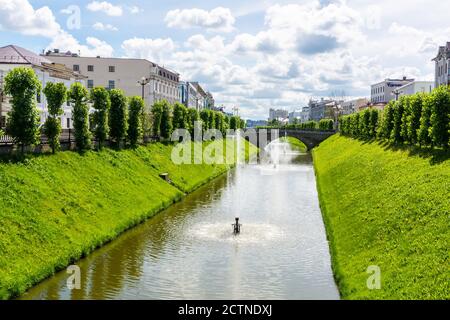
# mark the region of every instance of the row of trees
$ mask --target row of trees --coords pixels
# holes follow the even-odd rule
[[[437,88],[430,94],[420,93],[410,96],[403,96],[397,101],[388,104],[383,112],[367,109],[361,112],[340,118],[340,130],[342,134],[362,138],[374,138],[385,139],[397,144],[408,143],[406,144],[448,148],[450,145],[450,87],[444,86]]]
[[[236,116],[230,117],[226,116],[221,112],[206,110],[199,112],[194,109],[189,109],[179,103],[172,106],[166,101],[156,102],[150,112],[145,112],[143,99],[139,96],[127,98],[122,91],[117,89],[107,90],[102,87],[97,87],[89,91],[80,83],[73,83],[68,91],[63,83],[56,83],[48,82],[43,90],[47,100],[48,117],[41,130],[46,136],[54,154],[60,147],[60,136],[62,131],[60,117],[63,112],[63,105],[67,100],[73,107],[72,116],[76,146],[79,151],[91,149],[93,137],[97,141],[99,150],[103,147],[107,138],[118,148],[123,144],[128,144],[133,147],[137,145],[145,133],[165,140],[170,138],[174,128],[187,129],[193,134],[195,121],[203,120],[203,130],[210,129],[219,129],[224,135],[227,129],[236,129],[245,127],[245,122]],[[34,145],[39,142],[41,134],[39,127],[39,116],[36,106],[36,94],[41,91],[41,83],[32,69],[20,67],[10,71],[5,78],[5,92],[12,97],[12,109],[8,118],[7,133],[13,137],[14,141],[22,146],[22,153],[24,145]],[[88,112],[92,105],[93,113]]]
[[[163,100],[154,104],[151,111],[152,123],[152,135],[164,139],[170,139],[172,132],[176,129],[187,129],[193,136],[195,122],[200,121],[202,122],[202,130],[205,131],[209,129],[217,129],[225,136],[228,129],[237,130],[245,127],[245,121],[236,116],[232,116],[230,117],[221,112],[206,109],[199,112],[195,109],[189,108],[178,102],[171,106],[167,101]]]

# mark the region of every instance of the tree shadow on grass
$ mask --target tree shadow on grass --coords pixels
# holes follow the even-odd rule
[[[429,159],[431,165],[438,165],[450,159],[450,150],[446,150],[442,148],[420,147],[420,146],[400,144],[394,144],[390,142],[385,140],[369,139],[365,139],[359,138],[358,140],[362,142],[363,145],[372,144],[376,144],[383,148],[386,151],[401,151],[408,152],[408,156],[413,157],[419,157],[423,159]]]

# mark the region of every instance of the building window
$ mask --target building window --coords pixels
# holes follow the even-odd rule
[[[80,70],[80,69],[79,65],[73,65],[73,71],[75,72],[79,72]]]
[[[94,66],[92,65],[88,65],[87,70],[88,68],[88,72],[93,72],[94,70]]]
[[[115,81],[113,80],[109,80],[108,85],[108,89],[114,89],[115,87]]]
[[[109,72],[115,72],[115,66],[109,66]]]
[[[87,85],[88,89],[92,89],[94,86],[94,81],[92,79],[88,79],[87,81]]]

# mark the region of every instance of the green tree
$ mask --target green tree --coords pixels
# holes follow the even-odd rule
[[[163,110],[163,102],[161,101],[157,101],[153,106],[151,110],[152,116],[152,132],[153,136],[158,137],[160,137],[161,133],[160,129]]]
[[[202,122],[202,127],[203,131],[206,131],[208,128],[210,122],[209,119],[210,115],[210,111],[205,109],[201,111],[200,112],[200,118]]]
[[[61,121],[59,117],[63,112],[62,105],[66,101],[67,97],[67,89],[64,83],[58,83],[48,82],[45,87],[43,91],[46,97],[47,103],[47,107],[49,115],[44,125],[44,132],[48,139],[53,155],[60,147],[60,137],[62,129],[61,126]]]
[[[416,144],[418,141],[418,132],[420,128],[420,118],[421,118],[424,95],[423,93],[419,93],[414,95],[410,97],[410,109],[408,121],[408,141],[412,144]]]
[[[7,126],[7,131],[13,138],[15,143],[21,144],[23,154],[25,145],[33,145],[39,142],[39,114],[36,105],[36,96],[41,90],[41,84],[38,78],[32,68],[22,67],[18,67],[11,70],[6,76],[4,90],[6,94],[11,96],[12,109],[9,114]]]
[[[401,99],[394,104],[394,105],[393,128],[391,134],[391,139],[392,139],[394,143],[401,143],[403,142],[403,138],[401,134],[402,124],[402,119],[404,111],[404,104],[402,100],[403,99]]]
[[[224,127],[224,114],[221,112],[216,112],[215,115],[215,128],[221,132],[224,137],[226,133],[226,131]]]
[[[87,103],[88,97],[88,90],[80,83],[76,82],[71,85],[68,96],[69,101],[73,107],[73,124],[75,132],[75,139],[77,148],[81,153],[91,148],[91,134],[89,130],[89,108]]]
[[[424,96],[421,117],[420,122],[420,126],[418,132],[418,140],[420,145],[422,146],[426,146],[430,145],[432,141],[429,130],[431,125],[430,122],[433,105],[433,98],[431,94]]]
[[[189,131],[191,134],[192,137],[194,133],[194,123],[200,119],[199,113],[196,109],[192,108],[188,108],[187,110],[188,118],[188,127]]]
[[[393,128],[394,110],[393,105],[394,107],[394,102],[390,102],[385,108],[383,113],[382,114],[382,119],[379,133],[379,137],[382,138],[386,139],[390,139]]]
[[[129,104],[128,130],[127,135],[128,133],[128,140],[131,146],[132,147],[136,147],[139,141],[142,137],[143,132],[142,123],[142,115],[144,108],[144,102],[141,97],[135,96],[130,99]]]
[[[375,138],[376,136],[379,118],[379,111],[375,109],[371,109],[370,111],[369,130],[369,138]]]
[[[160,128],[161,136],[164,139],[170,139],[171,135],[173,131],[172,114],[172,109],[170,105],[167,101],[163,100],[163,108],[161,118],[161,124]]]
[[[403,112],[401,120],[401,128],[400,133],[401,137],[404,142],[410,142],[408,133],[408,129],[410,124],[409,121],[411,114],[411,110],[410,97],[408,96],[402,96],[400,99],[400,104],[402,104],[404,109]]]
[[[230,119],[230,129],[233,130],[237,130],[239,127],[239,118],[236,116],[232,116]]]
[[[207,110],[209,114],[208,121],[209,119],[208,125],[208,129],[215,129],[215,118],[214,111],[210,110]]]
[[[111,140],[116,143],[117,147],[120,147],[120,142],[126,137],[128,124],[127,120],[128,114],[127,103],[127,99],[122,91],[118,89],[113,89],[109,91],[110,105],[108,121],[109,119],[109,135]]]
[[[97,87],[91,90],[90,97],[93,103],[93,109],[95,110],[93,114],[93,131],[96,138],[98,142],[98,148],[102,149],[104,143],[108,136],[109,131],[108,120],[108,115],[111,104],[109,95],[107,90],[103,87]]]
[[[449,87],[445,86],[441,86],[433,91],[431,95],[432,104],[431,106],[430,127],[429,131],[432,141],[435,146],[440,146],[448,149],[449,144],[450,116],[450,91]]]
[[[187,129],[188,127],[188,121],[187,117],[188,113],[187,108],[182,104],[178,102],[174,104],[173,109],[173,128],[176,129]]]

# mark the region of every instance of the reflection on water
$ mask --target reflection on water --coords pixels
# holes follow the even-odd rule
[[[143,224],[127,232],[117,239],[78,263],[81,269],[81,290],[68,290],[66,286],[67,273],[61,272],[32,289],[21,298],[26,299],[338,299],[339,297],[331,272],[329,251],[319,207],[311,155],[293,152],[286,143],[275,144],[261,158],[261,164],[241,166],[190,195],[185,199]],[[238,215],[243,226],[240,235],[234,236],[231,225]]]

